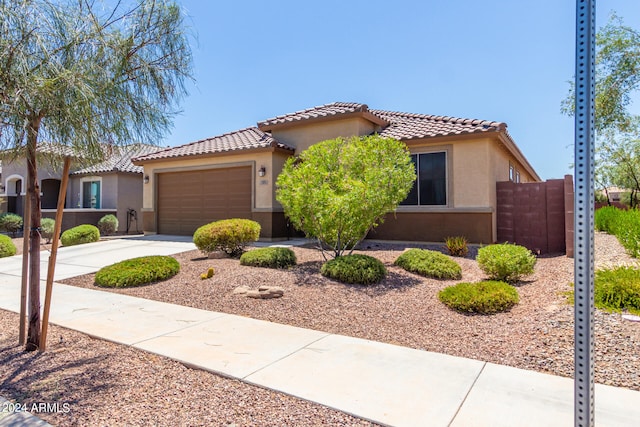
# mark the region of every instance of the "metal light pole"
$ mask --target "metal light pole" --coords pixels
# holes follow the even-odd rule
[[[575,189],[574,222],[575,226],[574,243],[575,252],[574,271],[575,294],[574,317],[575,322],[574,337],[575,354],[574,365],[574,426],[579,427],[594,427],[594,354],[593,350],[594,332],[594,232],[594,123],[595,69],[595,0],[577,0],[576,18],[575,137]]]

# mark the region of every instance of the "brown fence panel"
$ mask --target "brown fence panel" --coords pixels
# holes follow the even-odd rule
[[[567,192],[572,192],[572,188],[567,188],[567,178],[563,179],[549,180],[545,182],[525,183],[501,182],[497,183],[497,241],[502,242],[512,242],[526,247],[539,254],[554,253],[565,253],[567,246],[566,218],[567,210],[567,200]]]

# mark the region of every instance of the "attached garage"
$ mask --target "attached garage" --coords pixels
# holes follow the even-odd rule
[[[157,215],[158,233],[176,235],[191,235],[200,226],[220,219],[237,218],[252,218],[252,170],[250,166],[159,173],[157,177]]]

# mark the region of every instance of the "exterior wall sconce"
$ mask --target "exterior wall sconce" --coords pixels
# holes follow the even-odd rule
[[[264,177],[266,173],[266,168],[265,166],[261,166],[259,170],[258,169],[258,174],[260,177]]]
[[[148,175],[145,175],[143,179],[144,184],[148,184],[150,179]]]

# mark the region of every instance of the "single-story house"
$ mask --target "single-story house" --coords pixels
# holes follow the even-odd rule
[[[541,180],[510,136],[505,123],[369,109],[368,105],[356,103],[332,103],[264,120],[255,126],[160,151],[133,159],[134,164],[144,167],[143,213],[144,233],[190,235],[201,225],[220,219],[236,217],[253,219],[262,225],[261,239],[284,239],[295,231],[289,229],[282,208],[275,198],[275,181],[287,159],[300,153],[314,143],[333,138],[377,134],[398,139],[407,143],[419,177],[408,197],[369,237],[374,239],[420,241],[441,241],[448,236],[464,236],[472,242],[489,243],[496,241],[496,181],[531,182]]]
[[[142,207],[143,169],[131,162],[132,157],[137,157],[158,151],[160,147],[143,144],[134,144],[122,147],[113,147],[106,159],[98,164],[88,165],[72,153],[68,147],[49,144],[43,144],[38,147],[38,152],[53,155],[68,155],[77,160],[72,161],[66,195],[62,230],[81,224],[96,224],[101,217],[107,214],[115,214],[119,221],[118,233],[142,231],[143,227],[140,212]],[[27,172],[25,157],[5,157],[2,164],[3,168],[2,181],[0,185],[0,197],[6,199],[4,211],[23,215]],[[62,176],[62,165],[60,161],[48,161],[46,156],[42,156],[38,165],[38,179],[41,191],[41,205],[43,217],[55,218]]]

